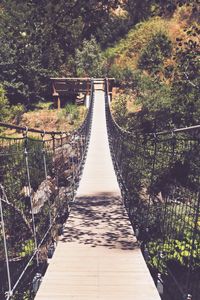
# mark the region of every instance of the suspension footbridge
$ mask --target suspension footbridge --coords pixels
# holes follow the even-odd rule
[[[39,290],[36,299],[100,299],[104,300],[117,299],[132,299],[137,295],[138,299],[150,299],[154,300],[159,299],[158,293],[142,256],[142,254],[133,235],[133,231],[120,195],[120,191],[114,170],[110,153],[106,126],[105,111],[105,99],[103,91],[95,91],[91,133],[88,152],[84,169],[79,188],[62,236]]]
[[[177,129],[170,131],[145,134],[141,132],[128,132],[119,127],[112,117],[109,105],[108,79],[94,84],[91,80],[90,105],[85,120],[79,128],[71,133],[41,131],[0,123],[1,127],[15,129],[24,134],[20,137],[9,137],[5,135],[0,137],[0,216],[1,220],[0,235],[0,299],[12,300],[33,299],[39,300],[50,299],[94,299],[111,300],[125,299],[156,300],[163,296],[171,300],[198,300],[199,290],[199,241],[199,206],[200,202],[199,191],[199,134],[200,126]],[[101,83],[102,89],[97,88]]]

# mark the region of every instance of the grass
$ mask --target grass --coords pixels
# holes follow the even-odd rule
[[[129,32],[124,39],[123,39],[112,48],[107,49],[105,52],[105,57],[109,60],[113,60],[115,64],[123,66],[127,66],[131,67],[135,69],[137,65],[138,58],[141,52],[146,46],[150,40],[156,33],[160,32],[167,33],[167,21],[159,17],[155,17],[143,22],[138,24],[132,29]]]
[[[67,113],[66,107],[59,109],[61,110],[53,109],[48,109],[49,105],[48,102],[41,110],[41,105],[39,110],[37,110],[28,112],[23,115],[22,118],[21,125],[27,126],[31,128],[44,129],[47,131],[53,130],[58,131],[68,131],[72,130],[80,124],[84,118],[85,112],[85,111],[84,107],[80,106],[72,105],[74,109],[73,113]],[[75,116],[74,110],[77,114]],[[69,117],[70,114],[70,119]]]
[[[35,110],[50,109],[52,105],[52,102],[40,102],[35,105]]]
[[[21,118],[19,126],[25,126],[29,128],[33,128],[41,130],[50,131],[61,131],[65,132],[74,130],[76,128],[81,124],[84,119],[86,112],[85,106],[77,106],[70,103],[70,110],[68,105],[60,110],[49,108],[52,107],[52,102],[41,102],[36,105],[33,110],[24,113]],[[22,136],[22,134],[18,133],[14,130],[9,130],[7,129],[0,134],[4,135],[17,138]],[[38,136],[38,134],[35,135]]]

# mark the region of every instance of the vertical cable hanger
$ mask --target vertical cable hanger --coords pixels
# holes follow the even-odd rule
[[[6,260],[7,277],[8,281],[8,291],[6,293],[6,299],[9,299],[12,295],[11,277],[10,272],[9,260],[7,244],[6,236],[6,232],[4,219],[3,210],[2,202],[3,200],[6,201],[6,196],[4,187],[0,183],[0,208],[1,224],[3,237],[4,249]]]
[[[38,266],[39,266],[38,249],[37,240],[37,236],[35,220],[33,209],[33,202],[31,188],[30,171],[29,165],[28,148],[28,127],[26,127],[26,131],[24,132],[25,144],[24,150],[25,160],[26,170],[28,185],[28,191],[27,189],[28,195],[29,200],[30,198],[31,212],[32,219],[33,233],[34,239],[35,251],[37,251],[36,257],[37,265]]]
[[[42,147],[43,163],[44,166],[45,180],[49,179],[46,177],[48,177],[47,168],[46,154],[45,145],[45,129],[41,135],[42,139]],[[50,226],[52,226],[52,222],[51,209],[50,200],[48,197],[48,206],[49,218],[49,222]]]

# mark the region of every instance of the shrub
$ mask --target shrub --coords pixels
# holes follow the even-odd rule
[[[61,118],[62,117],[64,113],[64,117],[67,117],[67,119],[69,123],[69,124],[73,125],[75,121],[77,121],[79,118],[79,111],[77,105],[73,104],[70,103],[65,106],[63,110]]]
[[[114,117],[116,121],[120,126],[125,127],[125,126],[127,122],[127,112],[128,114],[127,107],[128,95],[121,94],[116,97],[114,102],[112,102],[112,108],[114,115]]]
[[[116,78],[115,79],[115,83],[117,86],[129,88],[131,85],[134,78],[134,71],[129,66],[125,66],[121,67],[122,66],[116,65],[114,64],[111,68],[108,74],[108,76]]]
[[[164,34],[167,34],[167,28],[168,22],[163,19],[159,17],[154,17],[146,21],[139,23],[129,31],[125,38],[121,39],[114,47],[107,49],[104,53],[104,55],[107,60],[109,65],[112,65],[115,60],[117,64],[123,65],[128,63],[131,67],[135,69],[137,63],[138,57],[143,49],[145,49],[154,36],[161,32]]]
[[[167,36],[167,35],[161,32],[159,32],[159,33],[155,35],[147,45],[140,57],[138,63],[138,67],[142,69],[147,70],[151,73],[156,73],[154,72],[158,71],[162,68],[165,58],[171,57],[170,56],[172,52],[172,46],[171,42]]]
[[[100,47],[96,41],[96,40],[93,36],[89,41],[85,39],[83,42],[82,47],[81,49],[77,49],[75,53],[75,60],[77,75],[80,76],[86,76],[95,77],[102,76],[103,60]]]
[[[0,113],[1,111],[0,116],[0,121],[5,122],[9,119],[10,113],[9,104],[8,99],[7,99],[5,90],[1,84],[0,87]]]
[[[18,105],[13,105],[11,111],[12,116],[13,120],[13,122],[17,125],[19,125],[21,121],[23,113],[25,112],[25,108],[23,104],[16,104]]]

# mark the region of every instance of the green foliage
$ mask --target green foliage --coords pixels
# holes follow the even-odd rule
[[[80,125],[82,118],[82,112],[79,105],[78,107],[76,104],[68,103],[66,106],[59,111],[57,117],[58,115],[57,129],[59,130],[60,127],[59,127],[61,123],[66,122],[66,119],[69,125],[73,125],[74,128],[76,128]],[[84,112],[83,113],[84,115]]]
[[[21,121],[22,116],[25,111],[25,108],[23,104],[16,104],[18,105],[14,105],[11,107],[11,111],[13,122],[17,125],[19,125]]]
[[[8,245],[9,255],[13,257],[23,258],[33,253],[34,248],[32,222],[30,211],[31,208],[30,199],[27,193],[27,188],[28,184],[27,177],[27,172],[24,153],[25,141],[21,140],[14,140],[15,144],[10,138],[9,142],[6,138],[2,140],[2,149],[9,155],[5,155],[3,160],[0,161],[1,175],[1,183],[5,188],[8,201],[7,203],[3,203],[4,218]],[[32,192],[36,191],[41,183],[45,178],[42,142],[32,139],[28,139],[27,144],[29,169]],[[46,153],[47,173],[51,175],[52,169],[52,164],[51,166],[52,158],[50,152]],[[38,221],[37,228],[44,222],[45,224],[48,214],[45,212]],[[41,233],[38,229],[38,238]]]
[[[116,96],[115,103],[114,101],[112,105],[112,109],[114,112],[114,117],[117,123],[121,125],[120,126],[124,127],[125,123],[126,125],[127,113],[127,102],[129,97],[126,95],[122,94],[117,97]]]
[[[33,28],[31,28],[31,19],[33,11],[29,4],[15,3],[15,1],[8,1],[3,3],[4,9],[4,13],[0,25],[1,29],[0,38],[1,44],[0,55],[1,67],[2,71],[0,75],[0,80],[5,86],[10,103],[16,104],[14,103],[22,102],[26,105],[30,104],[30,102],[36,102],[44,96],[44,84],[48,73],[43,69],[41,58],[41,46],[38,40],[33,39]]]
[[[5,123],[10,121],[10,120],[14,121],[15,124],[19,124],[21,117],[25,110],[24,106],[21,104],[10,106],[9,103],[8,99],[6,95],[6,92],[2,85],[0,85],[0,110],[1,112],[0,117],[0,121],[5,122]]]
[[[66,115],[68,119],[71,124],[78,120],[79,118],[79,111],[77,105],[73,104],[67,104],[64,109]]]
[[[9,116],[9,103],[7,98],[6,95],[5,91],[2,85],[0,85],[0,113],[1,111],[0,116],[0,121],[2,122],[6,122],[8,120]]]
[[[122,87],[126,88],[130,87],[131,82],[132,83],[134,75],[134,71],[129,67],[128,66],[122,67],[114,64],[114,65],[111,66],[109,72],[109,76],[114,77],[115,79],[116,84]]]
[[[130,23],[128,17],[127,19],[127,14],[119,15],[120,16],[111,14],[107,20],[103,23],[101,27],[97,28],[95,35],[102,48],[102,49],[106,49],[107,47],[111,46],[128,32],[130,28]]]
[[[140,108],[138,112],[133,113],[128,110],[124,116],[123,124],[127,129],[132,130],[141,130],[146,133],[155,131],[170,127],[172,123],[171,109],[172,105],[171,86],[159,80],[159,78],[153,77],[146,75],[139,71],[134,71],[127,67],[122,70],[116,66],[113,69],[113,70],[118,82],[120,82],[120,87],[130,88],[129,94],[131,93],[134,100],[134,106]],[[115,115],[121,114],[123,104],[120,103],[120,99],[116,98],[116,102],[120,104],[113,107]],[[129,97],[126,89],[126,93],[123,98]]]
[[[159,79],[155,79],[145,75],[141,74],[138,73],[137,76],[135,84],[137,84],[137,88],[138,102],[141,103],[144,108],[147,108],[150,112],[151,110],[155,112],[161,109],[166,109],[170,107],[170,90],[169,86],[164,83],[159,81]]]
[[[159,17],[155,17],[148,20],[139,23],[134,26],[123,39],[116,43],[114,47],[108,48],[105,52],[105,56],[107,60],[108,64],[113,63],[114,59],[126,60],[130,59],[130,63],[131,65],[137,61],[138,57],[143,49],[145,49],[153,37],[159,33],[167,34],[167,21]]]
[[[30,255],[32,254],[35,247],[34,242],[31,238],[30,240],[26,240],[22,245],[21,253],[18,254],[22,257],[26,257],[24,256]]]
[[[97,43],[95,38],[93,36],[90,41],[84,39],[81,49],[77,49],[75,54],[75,58],[77,74],[78,76],[82,76],[97,77],[102,76],[103,61],[100,47]]]
[[[1,67],[0,82],[2,82],[7,90],[10,103],[22,103],[29,107],[34,103],[49,98],[49,78],[55,76],[64,75],[76,75],[76,67],[75,48],[81,51],[85,46],[84,40],[90,41],[91,37],[95,36],[99,43],[105,47],[108,42],[112,42],[117,38],[119,33],[124,26],[124,18],[119,17],[112,14],[113,9],[116,9],[119,2],[118,0],[100,1],[95,0],[83,1],[78,1],[74,0],[70,1],[60,0],[56,4],[54,0],[48,0],[35,1],[29,0],[25,3],[21,0],[1,0],[0,38],[1,47],[0,52],[0,63]],[[100,49],[96,49],[94,44],[92,59],[96,60],[91,71],[91,76],[95,76],[102,73],[96,70],[96,66],[99,70],[99,55]],[[78,73],[89,73],[88,68],[84,71],[86,59],[83,63],[78,64]],[[111,30],[109,24],[113,24]],[[122,29],[122,33],[128,29]],[[116,33],[111,32],[114,28]],[[89,56],[88,60],[90,63],[91,59]],[[107,32],[104,36],[105,28]]]
[[[156,72],[161,70],[163,66],[164,60],[165,59],[171,56],[172,50],[172,45],[167,35],[166,35],[161,32],[159,32],[159,33],[153,36],[153,37],[147,45],[140,56],[138,63],[139,68],[149,71],[151,73],[155,74]]]
[[[163,82],[162,82],[157,78],[152,78],[147,75],[142,74],[138,72],[136,72],[134,77],[132,86],[135,90],[136,96],[136,104],[141,105],[141,109],[138,113],[134,115],[132,119],[129,120],[129,127],[133,129],[133,128],[137,128],[142,130],[145,132],[152,132],[155,130],[159,131],[161,129],[169,127],[171,124],[170,112],[172,99],[171,98],[171,87]]]
[[[188,21],[191,26],[185,29],[181,37],[176,37],[176,43],[170,41],[168,31],[168,21],[158,17],[151,18],[147,21],[137,24],[129,33],[126,38],[122,40],[114,47],[109,49],[104,53],[107,61],[107,67],[110,71],[109,75],[116,77],[121,88],[127,87],[132,88],[137,104],[141,105],[141,111],[136,114],[131,113],[127,120],[128,126],[130,130],[141,129],[145,132],[157,130],[164,130],[173,127],[189,126],[199,124],[200,117],[199,86],[199,72],[200,68],[199,63],[199,41],[198,37],[199,31],[199,25],[192,19],[195,11],[191,15]],[[193,4],[183,8],[190,10]]]
[[[180,39],[182,38],[177,38],[177,42],[176,55],[177,67],[176,65],[174,80],[172,85],[173,105],[173,122],[178,126],[189,126],[199,124],[200,116],[199,85],[200,87],[200,71],[199,48],[199,40],[196,38],[199,32],[199,25],[194,25],[186,31],[187,36],[186,40]]]
[[[130,19],[133,24],[134,24],[146,18],[151,14],[151,10],[152,2],[154,2],[155,1],[142,0],[144,1],[136,0],[126,0],[128,1],[123,1],[125,2],[124,5],[129,14]]]
[[[186,238],[182,240],[170,238],[165,240],[164,245],[161,240],[158,240],[153,242],[149,242],[148,246],[150,253],[150,259],[148,263],[151,267],[156,269],[163,274],[167,274],[167,267],[169,263],[175,262],[179,264],[179,266],[184,266],[182,267],[188,268],[192,260],[194,268],[194,265],[197,270],[200,265],[198,257],[198,250],[200,246],[200,241],[196,238],[193,243],[193,239],[192,236],[194,231],[188,229],[187,225],[186,223],[186,228],[182,234]],[[163,254],[161,258],[160,256],[161,250]]]

